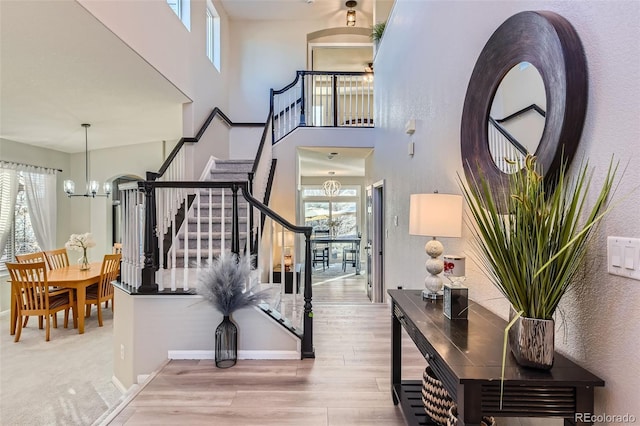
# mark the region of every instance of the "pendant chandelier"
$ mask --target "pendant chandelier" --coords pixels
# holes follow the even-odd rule
[[[322,186],[325,193],[328,197],[334,197],[338,195],[340,191],[341,187],[341,183],[338,181],[334,179],[330,179],[326,181],[325,181]],[[335,175],[335,172],[329,172],[329,175]]]
[[[111,183],[106,181],[103,185],[103,190],[104,194],[98,194],[99,182],[94,180],[89,180],[88,150],[88,128],[91,125],[86,123],[81,126],[85,128],[85,176],[86,192],[83,194],[75,194],[75,182],[72,180],[65,180],[63,184],[63,188],[68,197],[80,197],[78,196],[95,198],[96,196],[101,197],[108,197],[111,192]]]
[[[349,0],[344,4],[350,9],[348,9],[346,17],[346,25],[349,26],[355,26],[356,22],[356,12],[353,8],[357,5],[357,1],[355,0]]]

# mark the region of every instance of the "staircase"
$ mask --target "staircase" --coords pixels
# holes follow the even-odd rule
[[[197,195],[190,197],[190,205],[187,215],[187,228],[183,225],[177,235],[177,245],[175,251],[175,267],[180,268],[185,267],[185,248],[186,250],[187,267],[193,267],[200,264],[204,266],[209,257],[209,252],[213,256],[219,255],[223,249],[230,249],[232,245],[232,200],[233,194],[230,189],[200,189]],[[217,160],[204,180],[216,182],[246,182],[253,165],[253,160]],[[248,217],[247,210],[248,204],[244,198],[238,195],[238,221],[240,237],[240,251],[244,251],[247,241]],[[171,247],[169,253],[167,265],[172,266]],[[213,250],[209,251],[210,243]]]

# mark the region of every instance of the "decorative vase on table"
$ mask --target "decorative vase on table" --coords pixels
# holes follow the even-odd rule
[[[79,269],[82,270],[89,270],[90,268],[90,263],[87,254],[87,250],[83,248],[83,255],[78,259]]]
[[[518,364],[522,366],[545,370],[552,369],[554,358],[554,320],[549,320],[533,318],[529,318],[520,316],[508,331],[508,340],[511,350]],[[510,321],[518,314],[511,308],[509,317]]]
[[[237,327],[231,319],[229,315],[224,315],[223,320],[216,329],[215,336],[215,359],[216,367],[221,368],[228,368],[234,366],[237,360]]]

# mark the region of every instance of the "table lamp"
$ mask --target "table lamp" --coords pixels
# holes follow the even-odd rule
[[[440,257],[444,250],[443,246],[435,237],[461,237],[462,231],[462,195],[431,193],[433,194],[411,194],[410,201],[409,233],[413,235],[430,236],[434,238],[426,243],[425,250],[429,257],[426,262],[426,268],[429,274],[425,279],[425,288],[422,293],[423,298],[436,299],[442,296],[443,281],[438,275],[443,271],[444,263]]]
[[[294,233],[282,230],[279,234],[277,238],[277,246],[281,247],[281,256],[282,254],[281,262],[284,266],[284,271],[289,271],[291,268],[293,260],[292,259],[292,248],[295,244],[295,237]]]

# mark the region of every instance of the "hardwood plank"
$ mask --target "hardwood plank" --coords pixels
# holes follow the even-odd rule
[[[117,416],[112,425],[214,424],[218,426],[269,425],[376,425],[395,426],[404,424],[403,418],[391,399],[390,366],[391,312],[388,304],[371,304],[364,293],[363,276],[314,285],[314,344],[317,358],[301,360],[241,360],[232,368],[219,370],[211,360],[170,361],[139,394],[129,406]],[[403,373],[411,379],[419,379],[426,363],[409,338],[404,335],[403,350]],[[316,300],[317,295],[328,302],[323,303]],[[350,289],[340,289],[340,284]]]
[[[140,407],[122,424],[127,426],[144,425],[186,425],[193,426],[204,425],[227,426],[254,425],[259,424],[263,426],[298,426],[303,424],[307,426],[327,426],[327,410],[323,408],[300,408],[294,407],[282,409],[278,408],[271,408],[255,404],[250,411],[247,407],[233,408],[203,407],[162,406],[146,407]]]
[[[405,422],[401,412],[396,406],[390,407],[364,408],[330,408],[328,414],[328,426],[365,426],[372,425],[395,426],[404,426]]]

